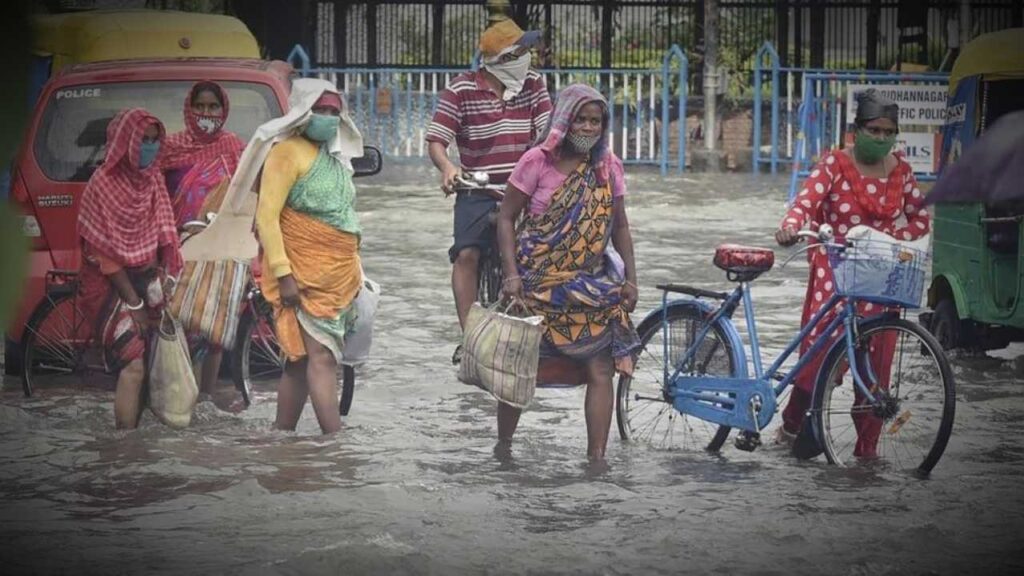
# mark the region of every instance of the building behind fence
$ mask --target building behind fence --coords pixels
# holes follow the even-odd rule
[[[730,73],[730,95],[747,96],[755,52],[767,40],[777,47],[782,66],[836,69],[890,69],[899,61],[929,64],[933,69],[949,58],[950,40],[948,32],[960,13],[959,0],[923,0],[912,2],[890,0],[720,0],[719,60]],[[543,30],[546,47],[538,64],[544,68],[657,68],[666,49],[679,44],[691,62],[690,90],[698,94],[703,84],[694,77],[702,70],[704,0],[557,0],[546,2],[513,2],[513,15],[522,27]],[[431,1],[427,0],[381,0],[373,2],[336,0],[315,2],[313,59],[323,67],[467,67],[488,14],[482,0]],[[1024,4],[1016,0],[971,0],[972,35],[1024,25]],[[908,30],[914,32],[914,41],[900,49],[900,37],[908,38]],[[905,26],[915,19],[922,25],[915,30]]]

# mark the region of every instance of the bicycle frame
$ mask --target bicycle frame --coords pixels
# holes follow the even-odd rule
[[[690,345],[670,375],[668,344],[668,291],[663,294],[662,319],[664,358],[664,378],[674,407],[679,411],[708,421],[756,432],[766,427],[774,415],[777,397],[791,384],[798,373],[832,341],[830,337],[841,324],[845,329],[847,356],[856,385],[864,397],[876,401],[869,385],[865,383],[858,366],[855,350],[857,317],[855,299],[833,294],[765,371],[763,366],[749,282],[741,282],[699,328]],[[739,303],[743,304],[754,369],[754,378],[738,378],[714,376],[688,376],[683,373],[689,371],[705,337],[716,323],[731,323],[732,314]],[[820,333],[809,349],[786,374],[780,374],[781,365],[799,348],[801,342],[822,322],[824,317],[842,302],[846,303]],[[868,366],[867,378],[876,380]],[[774,379],[780,382],[773,388],[768,382]],[[744,346],[741,338],[735,345]],[[746,405],[750,410],[737,409]]]

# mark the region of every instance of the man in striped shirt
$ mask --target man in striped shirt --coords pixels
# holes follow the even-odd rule
[[[503,20],[492,25],[482,34],[480,43],[483,65],[479,71],[460,74],[454,78],[440,95],[438,105],[426,136],[430,158],[442,174],[441,187],[446,195],[452,193],[456,177],[462,172],[482,171],[488,173],[492,184],[504,184],[517,161],[546,128],[552,106],[543,77],[530,68],[530,48],[541,38],[538,31],[523,32],[512,20]],[[483,194],[458,193],[456,197],[454,220],[454,242],[448,254],[453,265],[452,282],[459,320],[462,325],[477,294],[478,264],[482,250],[490,250],[494,245],[494,227],[488,216],[497,206],[497,201]],[[447,149],[453,139],[457,144],[461,168],[449,159]]]

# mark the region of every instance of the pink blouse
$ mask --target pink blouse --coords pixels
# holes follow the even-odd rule
[[[547,209],[555,192],[568,176],[559,172],[551,158],[538,146],[527,151],[516,164],[509,178],[509,183],[530,198],[529,211],[531,215],[541,214]],[[623,164],[619,158],[610,154],[607,159],[613,196],[617,198],[626,194]]]

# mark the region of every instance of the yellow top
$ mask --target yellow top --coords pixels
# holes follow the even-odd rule
[[[297,135],[284,140],[273,147],[265,162],[261,178],[258,206],[256,216],[256,224],[263,250],[270,267],[270,273],[278,279],[292,273],[291,265],[285,250],[280,224],[281,213],[296,182],[310,170],[319,152],[318,146],[302,136]]]
[[[228,58],[260,58],[258,43],[243,22],[236,18],[224,15],[150,10],[100,10],[85,12],[37,16],[33,18],[33,53],[53,56],[53,69],[58,70],[67,65],[108,60],[151,58],[223,57]]]
[[[982,75],[989,79],[1024,77],[1024,28],[1013,28],[986,34],[979,36],[964,46],[950,73],[949,82],[949,93],[954,94],[959,81],[970,76]]]

